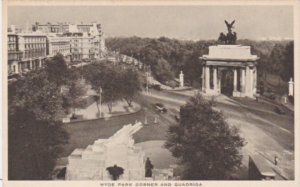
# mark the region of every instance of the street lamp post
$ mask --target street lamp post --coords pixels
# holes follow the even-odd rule
[[[148,95],[149,91],[149,86],[148,83],[149,85],[148,81],[149,75],[148,77],[148,72],[146,72],[146,92]]]
[[[100,108],[99,107],[100,116],[101,118],[102,110],[102,102],[101,97],[102,93],[102,89],[100,86],[100,92],[99,96]]]
[[[147,116],[147,108],[144,108],[145,114],[145,119],[144,124],[147,125],[148,125]]]

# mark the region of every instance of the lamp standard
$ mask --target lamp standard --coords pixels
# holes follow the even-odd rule
[[[102,88],[100,87],[99,93],[99,97],[100,109],[99,107],[100,116],[101,118],[102,110],[102,95],[101,97],[102,93]]]
[[[147,125],[148,125],[147,116],[147,108],[144,108],[145,114],[145,119],[144,124]]]
[[[148,81],[149,76],[148,71],[146,71],[146,92],[148,95],[149,91],[149,82],[148,84],[149,80]]]

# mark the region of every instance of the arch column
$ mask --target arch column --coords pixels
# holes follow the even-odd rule
[[[253,97],[253,93],[254,95],[253,90],[254,84],[253,86],[254,78],[254,71],[253,70],[255,69],[251,68],[249,70],[250,75],[249,73],[250,77],[249,80],[250,80],[249,85],[249,96],[252,97]]]
[[[205,76],[205,66],[202,66],[202,91],[205,91],[205,81],[206,77]]]
[[[237,90],[237,70],[235,67],[234,72],[234,81],[233,86],[234,84],[234,90],[232,91],[236,92]]]
[[[237,68],[234,68],[233,71],[233,91],[232,95],[235,97],[240,97],[240,92],[237,91],[237,82],[238,84],[237,77]]]
[[[254,75],[253,80],[253,93],[256,94],[257,88],[257,69],[255,66],[253,69],[253,77]]]
[[[39,59],[39,66],[41,69],[42,65],[42,61],[40,57]]]
[[[246,70],[245,81],[245,95],[249,95],[250,89],[249,89],[250,75],[250,70],[249,66],[246,66]]]
[[[245,69],[241,69],[241,78],[240,76],[241,80],[241,95],[244,96],[245,92]]]
[[[213,82],[214,92],[216,92],[216,94],[218,89],[217,76],[217,67],[214,67],[213,70]]]
[[[205,71],[205,87],[206,93],[209,92],[210,88],[210,67],[208,66],[206,66]]]

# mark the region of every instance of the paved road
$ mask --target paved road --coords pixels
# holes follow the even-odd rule
[[[243,104],[244,100],[234,100],[225,96],[221,96],[214,99],[217,103],[216,107],[224,113],[227,121],[230,125],[234,125],[240,129],[241,134],[246,140],[247,144],[243,149],[243,153],[245,156],[243,162],[246,167],[248,163],[248,155],[259,153],[269,160],[270,166],[274,167],[274,170],[281,174],[288,179],[294,179],[294,172],[293,168],[294,164],[294,118],[292,114],[288,114],[285,116],[280,116],[269,109],[273,107],[265,103],[257,103],[254,101],[247,101],[247,105]],[[144,98],[151,98],[157,101],[163,102],[167,108],[171,108],[175,115],[179,113],[179,107],[185,103],[189,96],[193,94],[193,92],[185,93],[182,94],[174,92],[160,91],[151,90],[151,94],[144,94]],[[279,165],[275,166],[272,162],[275,155],[280,159]],[[210,97],[205,97],[206,99],[210,99]]]

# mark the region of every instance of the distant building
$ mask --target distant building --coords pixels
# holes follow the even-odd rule
[[[102,33],[101,26],[101,24],[94,23],[88,24],[82,24],[84,23],[79,24],[61,23],[54,24],[50,23],[49,22],[45,24],[41,24],[37,22],[33,26],[33,31],[40,31],[44,33],[57,33],[76,32],[85,32],[89,33],[91,28],[95,25],[99,33]]]
[[[56,55],[57,54],[62,54],[67,62],[71,61],[70,60],[71,54],[71,50],[70,39],[66,37],[54,35],[47,35],[47,57],[52,57]]]
[[[10,25],[7,30],[8,32],[9,33],[14,34],[21,33],[22,32],[22,28],[19,27],[15,25]]]
[[[29,70],[37,69],[37,68],[41,67],[45,60],[46,56],[46,36],[45,34],[35,33],[21,33],[19,34],[18,35],[18,40],[19,50],[22,52],[22,56],[21,61],[18,62],[18,69],[19,71],[14,73],[16,73],[25,72]]]
[[[73,32],[68,32],[63,34],[64,37],[69,37],[71,46],[72,61],[79,61],[84,60],[99,59],[103,57],[105,52],[106,52],[104,36],[103,38],[103,32],[99,32],[99,28],[98,24],[93,23],[89,29],[89,32],[80,32],[78,28],[72,28],[69,30]],[[80,28],[85,30],[85,27]]]
[[[8,73],[10,74],[19,73],[19,71],[18,62],[21,61],[22,56],[22,52],[20,51],[19,50],[18,39],[18,35],[16,34],[8,34],[8,44],[7,48],[8,52],[8,65],[9,63],[8,69]]]
[[[9,74],[16,74],[25,72],[42,67],[43,64],[46,58],[50,58],[58,54],[62,54],[67,62],[80,61],[86,61],[94,59],[101,59],[106,52],[105,41],[101,28],[101,24],[94,23],[90,24],[74,24],[64,23],[50,24],[52,23],[43,24],[35,23],[32,28],[32,33],[28,28],[22,32],[17,26],[11,26],[8,30],[8,56]]]

